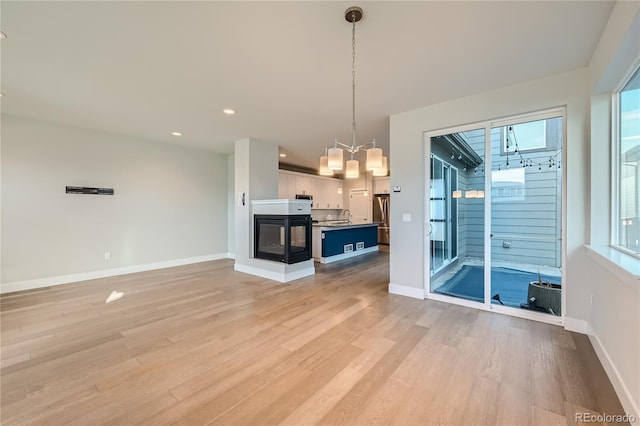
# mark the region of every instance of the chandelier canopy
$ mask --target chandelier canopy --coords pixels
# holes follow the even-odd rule
[[[345,168],[345,178],[358,178],[360,166],[358,160],[354,159],[354,155],[361,151],[366,151],[366,170],[372,170],[374,176],[386,176],[388,173],[388,164],[387,157],[383,156],[383,149],[377,148],[375,139],[369,143],[361,145],[356,145],[355,95],[355,45],[356,23],[361,20],[363,16],[363,12],[362,8],[355,6],[351,6],[345,12],[345,17],[346,21],[352,23],[352,123],[351,130],[352,134],[351,145],[347,145],[335,140],[334,146],[325,150],[325,155],[320,157],[320,167],[319,174],[329,176],[334,175],[334,171],[341,171]],[[350,153],[350,159],[346,161],[346,169],[344,166],[344,152]]]

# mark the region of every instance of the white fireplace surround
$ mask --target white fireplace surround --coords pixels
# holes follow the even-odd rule
[[[301,200],[279,199],[272,199],[270,200],[254,200],[251,202],[252,206],[252,215],[257,214],[287,215],[304,214],[310,215],[312,202],[311,200]]]
[[[310,214],[312,201],[306,200],[271,199],[269,200],[251,200],[250,226],[251,232],[250,238],[251,244],[250,248],[251,252],[247,264],[235,263],[234,268],[237,271],[246,273],[266,278],[285,283],[315,274],[314,260],[309,260],[289,265],[280,262],[276,262],[260,259],[253,258],[253,243],[254,239],[253,218],[254,214],[290,215],[301,214]]]

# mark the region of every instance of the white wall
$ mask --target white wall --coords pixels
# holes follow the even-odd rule
[[[236,239],[235,243],[236,251],[236,264],[247,265],[253,257],[252,224],[251,200],[278,199],[278,146],[272,143],[262,142],[250,139],[244,139],[235,142],[234,168],[235,172],[235,215]],[[242,193],[245,193],[245,205],[240,203]]]
[[[390,251],[390,280],[392,285],[422,290],[424,285],[424,223],[425,163],[424,132],[442,129],[561,106],[567,106],[567,139],[568,164],[564,165],[568,185],[567,222],[572,225],[566,232],[568,265],[566,270],[567,294],[567,315],[586,319],[586,296],[579,290],[582,286],[579,259],[585,255],[580,249],[587,241],[587,224],[584,212],[588,210],[588,192],[587,181],[589,165],[587,160],[589,111],[588,80],[587,68],[576,71],[426,107],[392,116],[390,124],[392,175],[391,186],[401,185],[403,192],[394,194],[394,201],[391,206],[391,213],[393,232],[391,244],[404,249]],[[411,213],[412,222],[402,222],[403,213]]]
[[[590,261],[583,266],[589,278],[585,283],[585,290],[593,299],[593,305],[588,319],[590,339],[621,401],[626,412],[634,415],[640,425],[640,282],[630,274],[613,271],[609,262],[591,251]]]
[[[619,85],[640,57],[640,2],[617,2],[590,63],[591,134],[590,161],[591,165],[590,182],[590,245],[606,255],[611,239],[611,166],[611,93],[619,89]],[[635,262],[636,271],[625,271],[607,256],[602,256],[591,250],[591,260],[580,265],[584,271],[584,292],[594,300],[587,319],[591,340],[627,412],[634,414],[640,423],[640,279],[640,262]]]
[[[43,285],[57,277],[209,256],[224,256],[227,251],[227,166],[225,156],[200,150],[144,141],[93,131],[28,120],[2,115],[2,291],[16,290],[15,283],[27,284],[34,280]],[[115,196],[65,194],[65,185],[115,188]],[[111,260],[105,260],[105,252],[111,252]]]
[[[235,155],[232,154],[227,157],[227,179],[228,183],[227,204],[228,227],[227,232],[227,236],[228,240],[227,244],[229,256],[235,259],[235,254],[236,250],[235,245],[235,205],[234,201],[235,197]]]

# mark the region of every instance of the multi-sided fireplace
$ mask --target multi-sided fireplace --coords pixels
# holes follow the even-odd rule
[[[255,214],[254,219],[254,258],[270,260],[292,264],[311,259],[311,236],[312,224],[310,215],[273,215]]]
[[[254,225],[254,258],[274,261],[284,263],[289,265],[310,260],[312,247],[311,243],[312,225],[310,212],[311,202],[307,200],[259,200],[253,201]]]

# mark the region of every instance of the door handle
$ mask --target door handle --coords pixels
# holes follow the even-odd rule
[[[429,225],[429,232],[426,234],[427,238],[428,236],[429,238],[432,233],[432,227],[431,223],[427,224]]]

